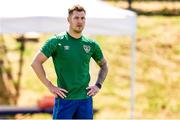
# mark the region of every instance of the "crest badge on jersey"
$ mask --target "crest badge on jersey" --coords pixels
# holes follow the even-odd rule
[[[86,53],[89,53],[91,48],[89,45],[83,45],[83,47]]]

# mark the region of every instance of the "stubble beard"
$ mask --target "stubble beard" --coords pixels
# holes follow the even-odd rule
[[[82,33],[82,32],[84,28],[80,28],[82,29],[74,29],[73,31],[78,34]]]

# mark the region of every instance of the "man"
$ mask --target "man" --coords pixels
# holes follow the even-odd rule
[[[68,17],[67,19],[69,24],[69,28],[67,32],[54,36],[47,41],[42,47],[38,53],[33,61],[32,65],[31,65],[38,77],[47,88],[56,96],[55,101],[53,112],[53,119],[93,119],[93,113],[92,96],[96,95],[99,91],[107,74],[108,70],[107,64],[105,59],[99,46],[95,41],[88,38],[82,35],[82,32],[84,28],[86,19],[85,17],[86,13],[85,9],[81,5],[76,5],[69,9],[68,10]],[[52,84],[47,77],[44,69],[42,65],[49,57],[52,57],[57,77],[57,83],[58,87]],[[96,83],[92,86],[88,86],[90,81],[89,66],[91,56],[95,60],[100,67],[100,69]]]

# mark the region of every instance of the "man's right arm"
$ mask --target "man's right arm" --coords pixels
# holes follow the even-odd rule
[[[58,95],[59,96],[62,98],[66,97],[65,93],[67,93],[67,91],[65,89],[59,88],[55,86],[51,83],[52,82],[48,80],[44,69],[42,64],[48,59],[42,52],[38,52],[38,53],[35,57],[31,65],[31,66],[38,77],[41,81],[50,91],[51,92],[56,96]]]

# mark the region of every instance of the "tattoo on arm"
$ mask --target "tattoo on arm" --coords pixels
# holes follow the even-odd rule
[[[102,85],[106,77],[108,72],[108,68],[107,63],[105,59],[102,59],[102,60],[98,62],[98,64],[100,67],[100,69],[96,83],[97,84],[98,83]]]

